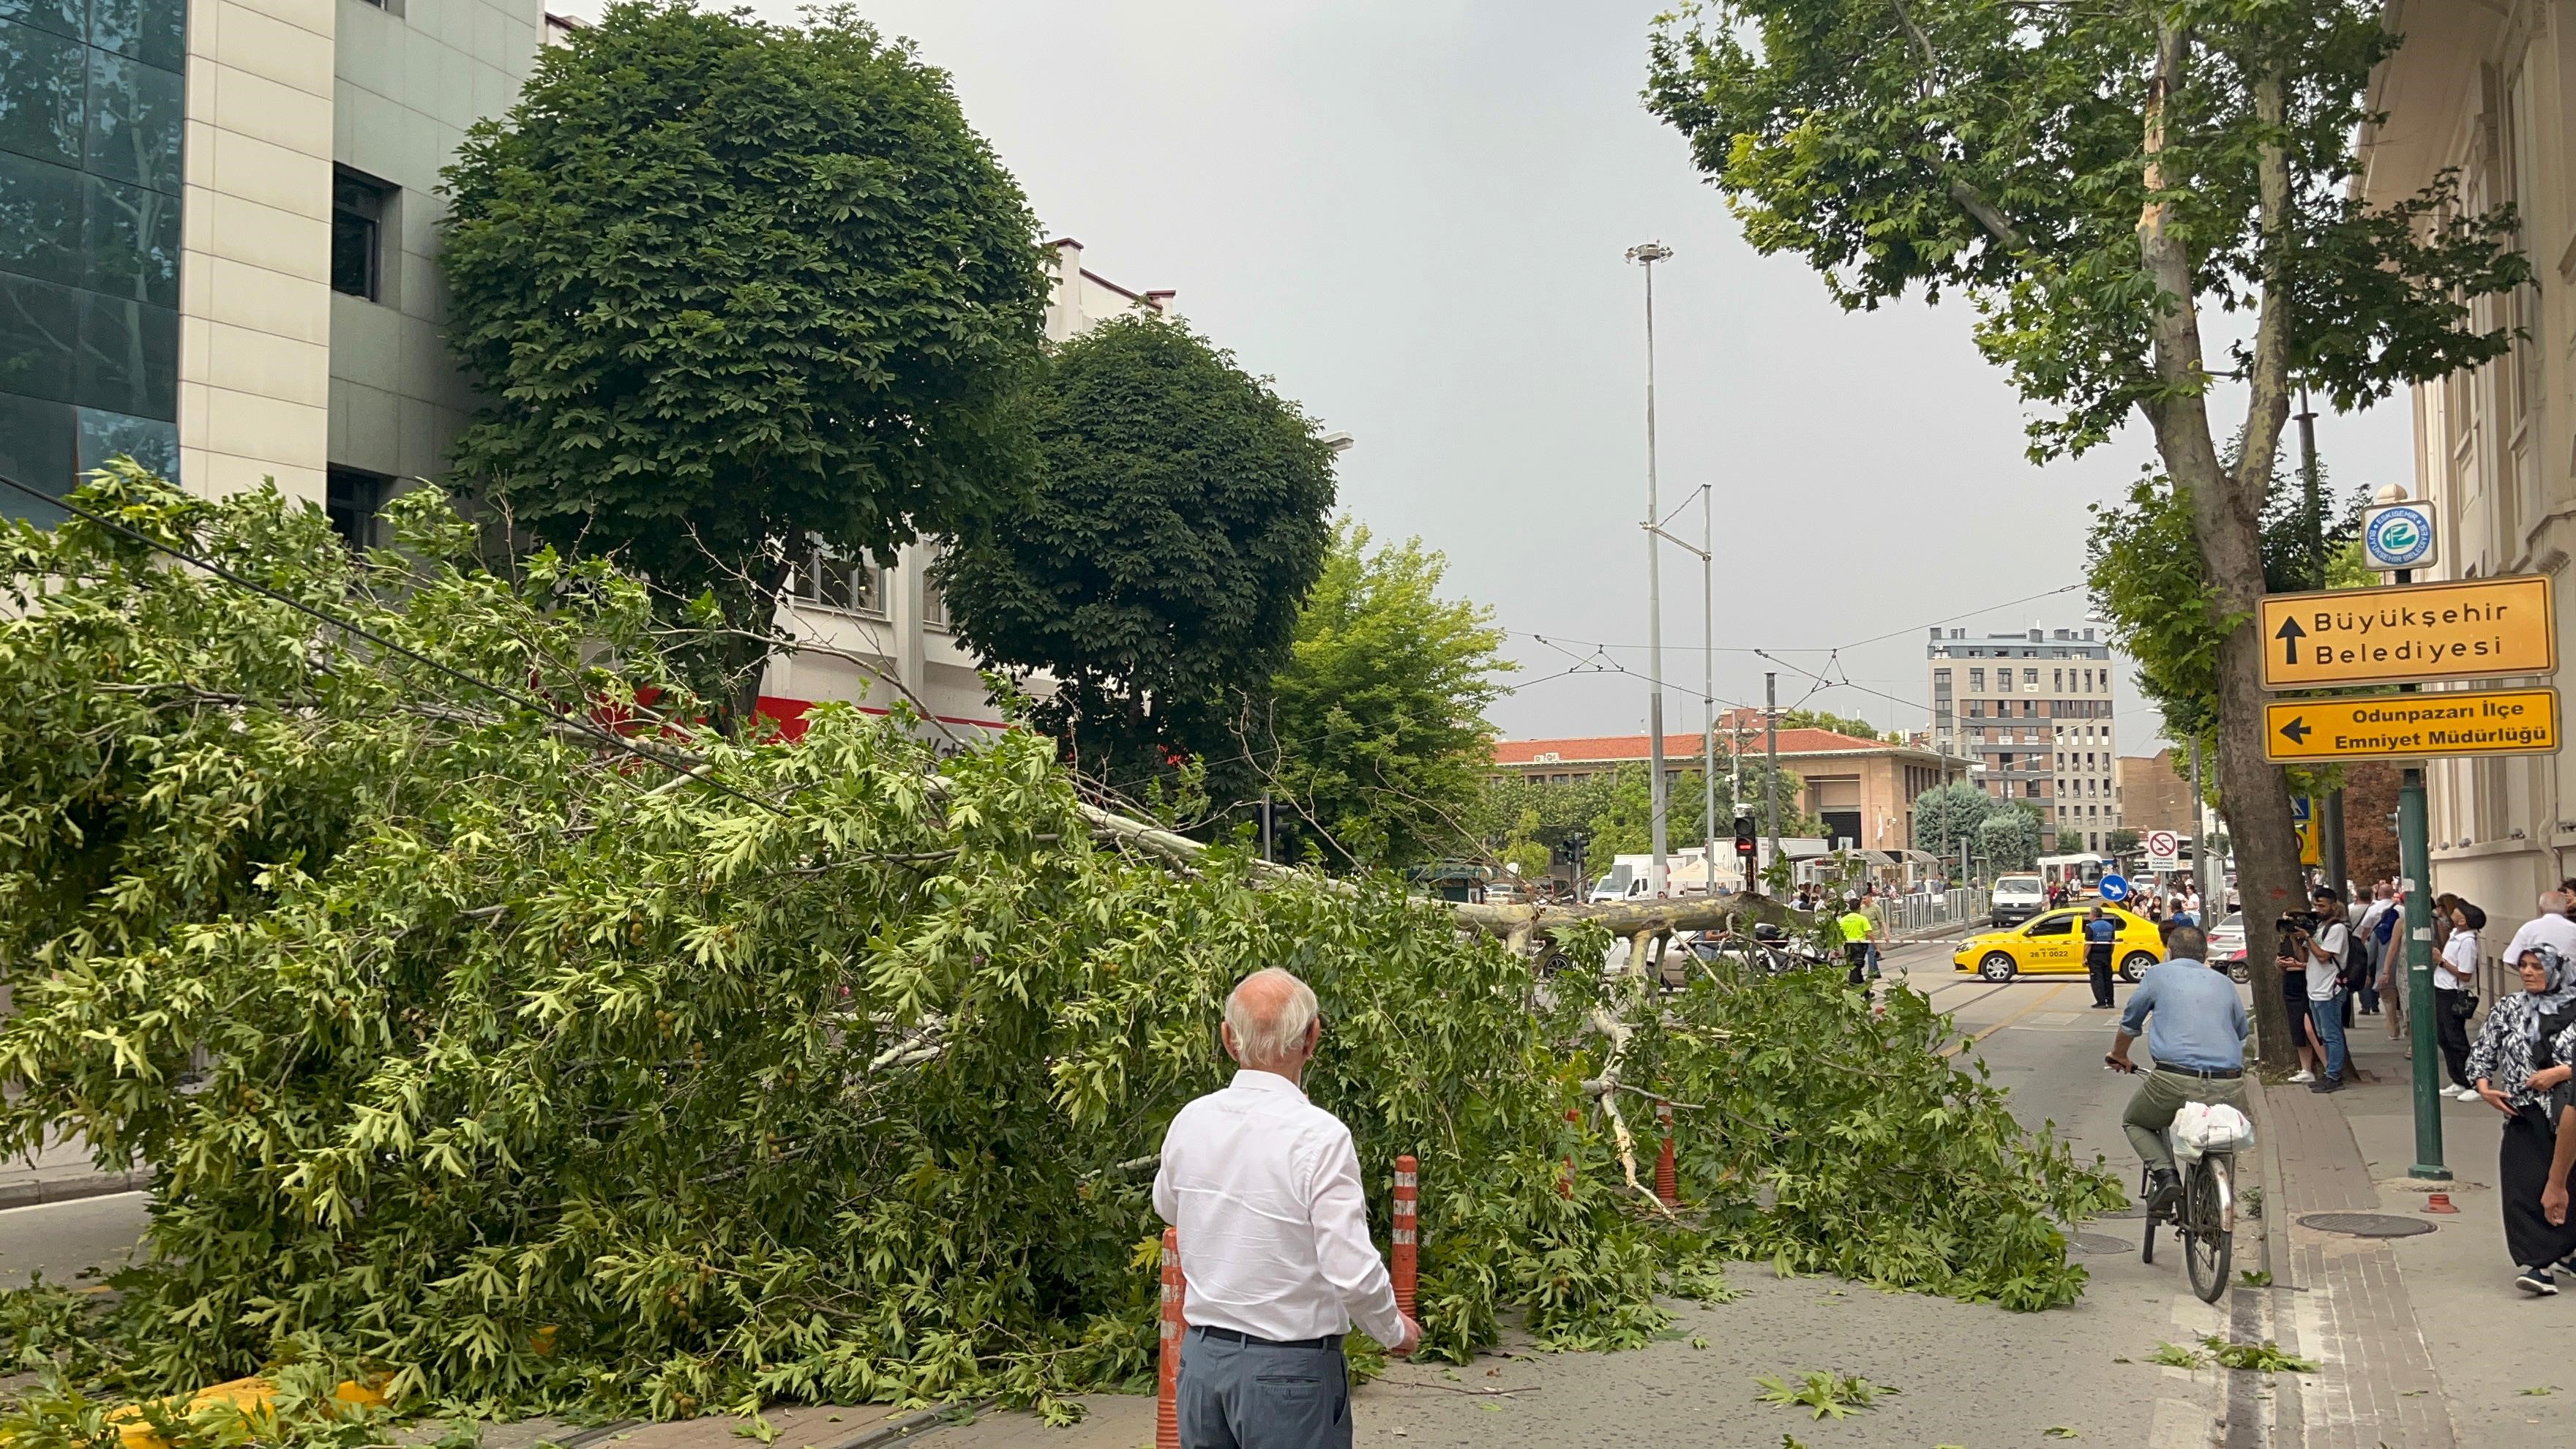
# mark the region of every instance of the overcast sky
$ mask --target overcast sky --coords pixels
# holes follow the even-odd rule
[[[2023,410],[2003,377],[1975,354],[1965,305],[1842,314],[1800,261],[1752,255],[1719,195],[1692,169],[1683,140],[1640,105],[1651,19],[1669,1],[1295,0],[1259,5],[1150,0],[874,0],[860,9],[952,74],[967,115],[1020,180],[1049,234],[1078,237],[1089,268],[1131,289],[1173,288],[1189,322],[1358,446],[1342,457],[1341,506],[1383,536],[1417,535],[1450,558],[1449,588],[1493,607],[1524,670],[1494,716],[1508,737],[1639,731],[1646,715],[1644,335],[1641,276],[1625,249],[1659,239],[1677,254],[1656,269],[1661,480],[1667,510],[1710,483],[1718,504],[1720,698],[1759,702],[1764,668],[1779,668],[1783,704],[1807,697],[1806,669],[1853,679],[1806,702],[1886,726],[1922,727],[1928,714],[1923,634],[1937,620],[1976,630],[2082,625],[2082,592],[2014,602],[2080,582],[2088,503],[2121,494],[2151,453],[2141,428],[2083,462],[2036,469],[2023,459]],[[1665,553],[1667,727],[1694,730],[1699,714],[1701,587],[1697,558]],[[2357,418],[2320,421],[2321,450],[2343,486],[2407,478],[2409,428],[2403,399]],[[1561,673],[1578,661],[1530,636],[1603,645],[1629,673]],[[2123,683],[2119,746],[2149,750],[2156,718]],[[1672,526],[1696,540],[1696,505]],[[789,20],[793,6],[765,0],[754,8]]]

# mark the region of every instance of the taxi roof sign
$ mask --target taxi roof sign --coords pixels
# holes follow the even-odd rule
[[[2551,587],[2546,575],[2514,575],[2499,578],[2264,596],[2260,612],[2264,688],[2278,690],[2554,673],[2556,666]]]
[[[2558,693],[2552,688],[2327,697],[2266,702],[2264,734],[2267,760],[2299,764],[2322,761],[2552,753],[2560,747]]]

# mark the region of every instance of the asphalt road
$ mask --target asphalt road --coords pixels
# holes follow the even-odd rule
[[[38,1271],[48,1282],[69,1283],[85,1268],[113,1269],[122,1265],[142,1234],[146,1221],[146,1194],[133,1192],[0,1211],[0,1289],[24,1288]]]

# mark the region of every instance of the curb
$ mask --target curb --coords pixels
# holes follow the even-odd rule
[[[0,1211],[59,1203],[145,1190],[150,1187],[152,1174],[145,1169],[118,1174],[93,1174],[68,1178],[41,1179],[25,1182],[0,1184]]]

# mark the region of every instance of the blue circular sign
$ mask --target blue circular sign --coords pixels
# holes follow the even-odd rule
[[[2372,561],[2385,568],[2408,568],[2425,559],[2430,553],[2433,542],[2432,520],[2425,510],[2411,505],[2386,508],[2373,516],[2366,531],[2365,548]]]
[[[2106,874],[2099,880],[2097,888],[2101,899],[2117,903],[2129,899],[2130,887],[2125,877],[2115,874]]]

